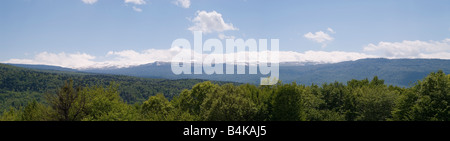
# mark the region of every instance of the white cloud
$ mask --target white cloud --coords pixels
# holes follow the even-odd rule
[[[89,54],[81,53],[67,54],[63,52],[58,54],[51,53],[45,52],[43,52],[38,54],[32,59],[11,59],[5,62],[6,63],[28,64],[38,64],[49,65],[65,67],[72,68],[83,68],[83,67],[95,65],[96,62],[93,61],[94,58],[95,60],[95,56],[87,55]]]
[[[146,4],[146,1],[144,0],[124,0],[125,3],[132,3],[136,5],[141,5]]]
[[[99,0],[82,0],[83,3],[88,4],[93,4],[97,2]]]
[[[153,63],[157,61],[168,62],[172,61],[173,57],[182,52],[191,52],[191,54],[197,54],[191,50],[184,50],[178,47],[174,47],[170,49],[150,49],[138,52],[133,50],[114,51],[110,51],[104,56],[97,57],[84,53],[76,53],[70,54],[64,53],[53,53],[43,52],[38,54],[32,59],[11,59],[2,63],[29,64],[37,64],[58,66],[76,69],[96,68],[113,67],[121,68],[140,65],[144,64]],[[335,51],[331,52],[319,51],[307,51],[303,53],[290,51],[280,51],[279,54],[280,58],[279,59],[280,62],[294,62],[303,63],[307,62],[322,63],[338,63],[336,62],[355,60],[365,58],[373,58],[377,56],[363,54],[365,53]],[[234,54],[246,54],[249,56],[257,56],[259,52],[239,52]],[[107,58],[107,60],[99,61],[95,58]],[[213,56],[218,54],[203,54],[203,56],[209,55]],[[193,58],[192,61],[199,60],[198,58]],[[233,54],[224,54],[225,57]],[[237,60],[238,63],[243,60]]]
[[[140,65],[144,64],[151,63],[158,61],[169,62],[171,61],[173,57],[182,51],[182,49],[177,47],[173,47],[175,48],[167,49],[168,50],[160,49],[150,49],[139,52],[133,50],[115,51],[117,52],[113,51],[108,52],[107,56],[110,56],[115,57],[111,60],[102,62],[101,61],[99,66],[118,67],[124,67]]]
[[[58,54],[54,53],[43,52],[38,54],[32,59],[11,59],[2,63],[27,64],[37,64],[58,66],[76,69],[94,68],[115,67],[119,68],[140,65],[150,63],[157,61],[163,61],[167,62],[171,60],[173,56],[174,56],[183,50],[180,48],[175,47],[167,50],[150,49],[139,52],[132,50],[114,51],[110,51],[103,57],[109,59],[105,61],[97,61],[95,60],[97,57],[84,53],[79,53],[67,54],[63,52]]]
[[[174,3],[174,4],[181,7],[185,8],[189,8],[191,4],[190,0],[177,0],[172,2]]]
[[[124,0],[125,3],[131,3],[135,5],[142,5],[146,4],[146,1],[144,0]],[[135,6],[133,6],[132,9],[137,12],[142,12],[143,10],[142,9]]]
[[[352,61],[360,59],[369,58],[377,58],[377,56],[365,54],[363,53],[354,52],[334,51],[329,52],[323,51],[311,51],[311,50],[303,53],[291,51],[280,51],[280,62],[305,62],[326,63],[336,63],[344,61]]]
[[[328,34],[322,31],[320,31],[313,33],[309,32],[305,34],[304,33],[304,37],[315,42],[323,44],[322,45],[322,47],[326,47],[328,42],[332,41],[335,39]]]
[[[138,12],[142,12],[142,9],[140,8],[138,8],[134,6],[132,7],[134,11]]]
[[[207,33],[217,32],[221,32],[229,30],[238,30],[238,28],[234,27],[232,23],[225,23],[222,17],[222,14],[219,13],[215,11],[210,12],[202,11],[197,11],[197,16],[193,19],[191,20],[195,25],[188,28],[188,30],[193,31],[201,31],[206,34]]]
[[[336,32],[331,28],[327,28],[327,30],[331,33],[335,34]]]
[[[370,44],[364,47],[364,51],[373,53],[389,58],[433,58],[450,59],[450,39],[445,39],[441,41],[420,41],[418,40],[414,41],[410,41],[406,40],[401,42],[380,42],[377,44]]]

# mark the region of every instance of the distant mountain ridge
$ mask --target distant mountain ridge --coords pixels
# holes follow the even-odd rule
[[[280,79],[285,83],[295,82],[308,85],[313,84],[331,83],[335,81],[344,82],[353,79],[361,79],[368,78],[370,79],[375,76],[385,80],[386,84],[401,86],[408,86],[423,78],[431,72],[435,72],[442,69],[445,72],[450,72],[450,60],[434,59],[393,59],[375,58],[373,59],[362,59],[354,61],[347,61],[338,63],[328,64],[301,63],[289,62],[284,62],[280,63]],[[124,75],[148,78],[181,79],[203,79],[219,81],[231,81],[233,82],[259,84],[260,77],[268,77],[261,75],[237,74],[205,75],[207,74],[176,75],[172,73],[170,62],[157,62],[126,68],[110,68],[96,69],[74,70],[84,72],[106,74]],[[39,69],[54,69],[65,70],[63,68],[48,66],[19,65],[21,67]]]

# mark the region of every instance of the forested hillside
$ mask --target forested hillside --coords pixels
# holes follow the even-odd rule
[[[375,76],[371,79],[351,80],[344,83],[337,82],[318,85],[303,85],[294,83],[281,83],[271,86],[257,86],[249,84],[240,85],[231,84],[218,85],[208,81],[198,83],[190,89],[186,89],[175,95],[172,99],[163,91],[146,99],[143,103],[131,104],[125,102],[120,92],[139,88],[135,86],[124,89],[122,85],[144,83],[141,79],[118,76],[105,76],[93,79],[87,76],[97,76],[85,74],[67,74],[32,72],[28,70],[7,66],[3,66],[1,71],[13,69],[15,71],[8,71],[13,77],[2,78],[2,86],[14,86],[18,82],[42,86],[43,88],[34,87],[26,88],[38,95],[38,91],[43,91],[47,88],[59,87],[58,91],[51,91],[40,102],[29,98],[21,100],[30,101],[26,105],[19,107],[11,107],[0,116],[0,120],[25,121],[139,121],[286,121],[424,121],[450,121],[449,105],[450,97],[450,76],[441,71],[431,73],[420,81],[408,88],[386,85],[384,81]],[[34,81],[23,81],[19,74],[34,78],[44,78]],[[65,81],[60,77],[68,75],[65,78],[76,75],[81,78]],[[155,81],[154,86],[164,86],[163,80],[147,80],[151,82]],[[39,85],[42,81],[55,80],[51,85],[45,87],[45,82]],[[2,101],[6,101],[17,94],[12,93],[7,97],[3,97]],[[116,83],[110,83],[106,81],[119,79]],[[95,81],[104,83],[101,85],[93,85]],[[82,87],[76,85],[85,83],[89,84]],[[126,83],[129,79],[138,81]],[[16,88],[25,89],[24,85]],[[12,84],[4,84],[11,80]],[[52,75],[61,75],[56,78]],[[15,91],[14,88],[7,91]]]
[[[148,99],[148,97],[155,95],[158,93],[164,93],[164,96],[170,99],[174,96],[179,94],[182,90],[190,88],[197,83],[204,81],[196,79],[175,80],[157,79],[141,78],[126,76],[114,75],[94,74],[74,72],[41,70],[43,71],[28,69],[2,64],[0,64],[0,112],[2,111],[10,106],[15,107],[25,106],[30,101],[35,100],[39,102],[45,102],[43,99],[45,94],[50,94],[54,93],[63,85],[66,80],[72,79],[74,82],[74,86],[86,87],[99,86],[106,86],[113,82],[119,85],[117,89],[121,98],[125,102],[131,104],[138,102],[142,102]],[[214,83],[222,84],[225,82],[215,82]]]

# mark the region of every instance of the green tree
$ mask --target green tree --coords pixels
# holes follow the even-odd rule
[[[374,77],[370,83],[370,85],[375,86],[385,85],[384,84],[384,80],[378,79],[378,76],[374,76]]]
[[[0,117],[0,121],[21,121],[22,119],[20,115],[21,115],[21,110],[18,110],[12,107],[10,107],[9,110],[5,110]]]
[[[348,102],[349,93],[346,88],[344,84],[337,82],[336,82],[328,84],[326,83],[322,85],[321,94],[321,96],[324,101],[324,103],[322,103],[322,107],[325,109],[333,110],[334,111],[343,112],[347,110],[346,108],[345,110],[346,102]]]
[[[22,118],[23,121],[47,121],[52,119],[49,119],[48,115],[50,115],[50,109],[43,105],[44,104],[39,103],[35,100],[34,100],[30,103],[23,109]]]
[[[345,116],[334,110],[331,110],[326,107],[326,104],[322,94],[321,88],[318,86],[313,84],[312,86],[306,87],[306,91],[302,97],[304,103],[304,107],[306,116],[306,120],[311,121],[341,121],[345,120]],[[342,106],[341,104],[340,107]]]
[[[423,81],[419,81],[417,85],[412,89],[417,93],[418,97],[416,103],[412,109],[413,117],[414,115],[414,120],[425,121],[433,120],[434,121],[450,121],[450,103],[449,105],[450,97],[450,76],[445,74],[443,71],[439,71],[436,73],[432,73],[426,77]]]
[[[401,94],[396,102],[396,106],[394,110],[392,112],[393,119],[391,120],[398,121],[410,121],[414,120],[413,109],[414,105],[415,105],[418,98],[418,95],[414,92],[412,90],[408,90]]]
[[[395,106],[395,102],[398,94],[392,91],[389,91],[385,85],[379,85],[377,86],[365,86],[358,88],[354,91],[356,95],[356,109],[359,114],[356,120],[373,121],[383,121],[387,119],[392,117],[391,113]]]
[[[231,84],[225,84],[219,88],[212,91],[205,96],[207,96],[201,106],[201,119],[208,121],[245,121],[254,119],[258,110],[256,106],[252,101],[250,97],[250,94],[246,94],[242,89]]]
[[[157,94],[156,96],[152,96],[146,101],[142,104],[142,111],[141,111],[145,118],[145,119],[152,120],[160,121],[167,120],[175,120],[172,114],[174,109],[170,102],[165,98],[163,94]]]
[[[81,93],[83,99],[77,100],[78,101],[84,101],[81,103],[77,103],[78,107],[83,107],[83,116],[82,120],[99,121],[121,121],[136,120],[137,116],[137,112],[129,105],[123,102],[123,101],[119,95],[118,88],[119,86],[113,82],[105,88],[104,87],[96,86],[84,89]]]
[[[80,120],[82,116],[82,113],[85,107],[85,97],[79,94],[80,90],[81,92],[81,87],[77,87],[75,90],[73,87],[73,80],[69,80],[69,82],[66,81],[63,87],[58,91],[56,95],[47,95],[47,100],[50,105],[56,113],[53,115],[55,120],[64,121],[73,121]]]
[[[243,91],[243,93],[251,99],[252,103],[254,103],[257,110],[257,112],[255,116],[254,115],[253,120],[258,121],[265,121],[269,120],[270,117],[268,109],[271,101],[270,102],[270,97],[272,93],[270,89],[264,88],[268,85],[263,85],[259,87],[254,86],[256,85],[246,84],[244,84],[239,86],[239,89]]]
[[[303,107],[302,94],[305,90],[303,86],[298,87],[295,82],[291,84],[284,84],[277,85],[276,90],[273,96],[271,114],[271,120],[276,121],[304,121],[306,118]]]
[[[174,98],[174,107],[178,108],[183,111],[185,111],[192,115],[200,115],[201,107],[204,101],[208,94],[214,93],[220,87],[216,84],[213,84],[209,81],[204,81],[206,82],[199,83],[194,86],[193,86],[192,90],[185,90],[181,92],[179,96]]]

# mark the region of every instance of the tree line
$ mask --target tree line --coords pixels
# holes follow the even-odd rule
[[[294,83],[284,84],[280,82],[272,86],[257,86],[249,84],[229,84],[219,85],[207,81],[196,84],[190,89],[186,89],[169,100],[165,95],[161,93],[150,97],[142,103],[128,104],[121,98],[119,90],[121,86],[113,82],[108,85],[101,85],[85,87],[75,86],[73,80],[66,81],[59,90],[51,94],[46,94],[44,102],[32,101],[23,107],[6,109],[1,116],[0,120],[7,121],[446,121],[450,120],[449,104],[450,96],[449,92],[450,84],[450,76],[441,71],[431,73],[422,80],[407,88],[398,87],[384,84],[384,80],[380,80],[376,76],[371,80],[366,79],[349,81],[345,84],[338,82],[323,84],[319,86],[314,84],[307,86]]]

